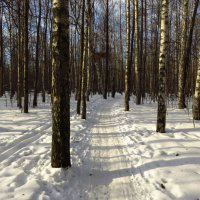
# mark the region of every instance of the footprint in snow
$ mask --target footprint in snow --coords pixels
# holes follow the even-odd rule
[[[20,156],[27,156],[32,154],[32,150],[30,149],[26,150],[25,150],[19,153]]]
[[[18,174],[15,179],[14,179],[10,185],[12,187],[20,187],[26,183],[27,181],[27,175],[23,172],[19,174]]]

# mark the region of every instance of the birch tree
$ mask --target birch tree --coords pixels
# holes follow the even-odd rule
[[[52,56],[53,57],[52,64],[52,150],[51,163],[52,167],[57,168],[67,168],[71,166],[70,157],[70,101],[69,72],[70,68],[69,55],[69,15],[68,0],[53,0],[53,21]]]
[[[88,17],[87,21],[88,25],[88,43],[87,56],[88,58],[87,67],[88,65],[87,70],[87,101],[89,101],[89,97],[91,89],[91,66],[93,63],[93,57],[92,53],[93,47],[93,37],[92,39],[93,31],[93,14],[92,9],[91,0],[88,0],[87,3],[87,7]]]
[[[139,31],[139,15],[138,0],[135,0],[135,31],[135,55],[134,53],[135,59],[135,79],[136,95],[136,103],[137,105],[141,104],[141,67],[143,66],[140,66],[139,53],[140,53],[139,50],[139,40],[140,36]]]
[[[130,76],[129,71],[129,61],[130,61],[129,57],[130,53],[129,54],[130,46],[130,0],[126,0],[126,58],[125,75],[125,111],[129,111],[129,82],[130,84],[129,80]]]
[[[81,87],[82,85],[81,90],[81,117],[82,119],[86,119],[86,100],[87,84],[87,62],[88,64],[87,60],[88,44],[88,28],[89,24],[88,22],[89,18],[88,14],[89,16],[88,10],[87,11],[87,19],[84,41],[83,59],[82,62],[82,82]],[[89,9],[89,5],[90,3],[91,2],[87,1],[87,9],[88,9]]]
[[[77,103],[77,114],[80,114],[81,112],[81,97],[82,81],[82,69],[83,59],[84,43],[85,26],[85,0],[82,0],[82,9],[81,26],[81,33],[80,37],[81,37],[80,41],[81,45],[80,50],[80,61],[78,78],[79,80],[78,88]]]
[[[166,85],[166,57],[168,42],[168,0],[162,0],[161,17],[160,39],[160,46],[159,65],[159,86],[158,101],[157,120],[157,126],[156,131],[159,132],[163,133],[165,132],[166,116],[166,103],[165,105],[166,97],[165,91]]]
[[[106,42],[106,63],[105,68],[104,83],[103,98],[106,99],[107,99],[108,86],[109,66],[109,0],[106,0],[106,11],[105,22]]]
[[[196,82],[195,91],[193,103],[193,119],[196,120],[200,120],[200,49],[199,47],[198,63],[197,73]]]
[[[3,96],[3,91],[4,93],[3,88],[3,1],[0,5],[0,97]]]
[[[185,99],[185,92],[186,74],[186,69],[184,65],[184,61],[186,52],[186,47],[187,35],[188,11],[188,0],[183,0],[183,14],[182,31],[181,48],[181,54],[179,66],[179,70],[178,87],[178,105],[179,109],[183,109],[186,108]]]

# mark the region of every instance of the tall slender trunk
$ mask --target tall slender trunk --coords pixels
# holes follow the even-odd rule
[[[193,119],[196,120],[200,120],[200,47],[199,49],[198,63],[197,76],[196,80],[195,93],[193,103]]]
[[[17,75],[18,73],[17,80],[17,106],[20,108],[22,108],[22,103],[21,99],[22,95],[22,77],[21,75],[22,71],[21,67],[22,63],[21,56],[22,56],[21,51],[22,48],[21,43],[21,35],[22,37],[21,30],[21,3],[22,2],[18,1],[18,71]]]
[[[14,65],[13,67],[14,63],[13,61],[14,57],[14,29],[13,25],[14,27],[13,20],[13,8],[12,10],[13,5],[13,1],[10,1],[9,4],[9,24],[10,22],[9,29],[9,40],[10,40],[9,44],[10,56],[10,60],[9,75],[9,79],[10,99],[12,99],[14,95],[14,75],[13,70],[14,72]]]
[[[52,90],[51,86],[52,80],[52,50],[51,52],[52,46],[52,34],[53,30],[52,19],[50,19],[49,26],[50,26],[49,35],[50,36],[49,47],[50,49],[48,53],[49,55],[49,66],[48,71],[49,69],[48,80],[49,84],[48,89],[48,93],[51,94],[51,90]]]
[[[70,69],[71,73],[70,80],[71,89],[71,93],[74,93],[75,91],[75,58],[74,60],[75,55],[74,46],[75,46],[74,41],[75,43],[74,39],[75,40],[72,35],[74,34],[74,32],[72,28],[70,26],[70,37],[71,35],[70,40],[71,40],[70,43],[70,63],[71,67]]]
[[[120,68],[120,74],[119,78],[120,84],[119,83],[120,87],[119,89],[121,94],[123,91],[123,87],[124,85],[122,80],[124,79],[122,78],[124,74],[123,63],[124,62],[123,55],[123,46],[122,31],[122,3],[121,1],[123,0],[120,0],[120,52],[121,56],[119,57],[121,57]]]
[[[39,0],[39,13],[38,17],[37,32],[36,50],[35,66],[35,77],[34,92],[33,107],[36,107],[37,106],[37,102],[38,86],[39,66],[39,50],[40,44],[39,46],[40,42],[40,33],[41,17],[41,0]]]
[[[138,0],[135,0],[135,76],[136,92],[136,103],[137,105],[141,104],[141,71],[140,60],[139,53],[140,55],[139,46],[140,39],[139,41],[140,36],[139,31],[139,15]]]
[[[86,99],[87,83],[87,62],[88,64],[87,59],[89,58],[87,58],[88,42],[88,23],[86,23],[85,37],[84,44],[83,58],[82,69],[82,82],[81,86],[82,84],[81,91],[81,117],[82,119],[86,119]]]
[[[28,42],[28,33],[29,35],[28,27],[29,11],[29,0],[25,0],[24,11],[24,84],[23,82],[24,86],[24,113],[28,113],[28,73],[29,57]]]
[[[3,96],[4,91],[3,84],[4,73],[2,72],[4,72],[4,68],[3,53],[4,55],[3,50],[3,2],[1,2],[0,7],[0,97]]]
[[[178,89],[178,105],[179,109],[183,109],[186,108],[185,99],[185,93],[186,75],[186,70],[184,65],[184,61],[186,53],[186,47],[187,35],[188,11],[188,0],[183,0],[183,16],[182,31],[181,48],[181,54],[179,66],[179,72]]]
[[[141,22],[140,29],[140,38],[139,53],[139,63],[140,67],[138,68],[140,68],[139,72],[140,70],[139,77],[139,83],[141,87],[140,88],[141,92],[140,90],[140,97],[138,95],[138,99],[139,98],[141,98],[143,93],[144,93],[144,91],[145,79],[142,79],[144,74],[144,65],[143,58],[144,60],[143,51],[143,36],[144,38],[143,30],[144,32],[143,25],[143,19],[144,9],[143,0],[141,0],[141,20],[140,24]],[[139,102],[139,99],[137,100],[138,102],[139,105],[142,102]]]
[[[132,32],[130,44],[129,62],[129,99],[130,101],[130,96],[134,89],[134,85],[133,83],[134,81],[133,82],[134,78],[134,71],[133,58],[134,46],[134,42],[135,26],[135,14],[134,3],[135,3],[133,0],[133,12],[132,27]]]
[[[125,111],[129,111],[129,83],[130,85],[129,78],[130,80],[129,75],[130,77],[129,70],[129,65],[130,59],[129,61],[130,52],[129,54],[130,46],[130,0],[126,0],[126,60],[125,77]]]
[[[179,2],[176,2],[176,7],[175,7],[177,11],[176,15],[175,28],[175,42],[176,40],[175,45],[175,56],[176,54],[175,60],[176,60],[175,64],[175,68],[176,70],[174,75],[175,83],[175,93],[177,96],[178,92],[178,80],[179,68],[180,52],[180,29],[181,25],[180,20],[181,22],[180,18],[181,8],[179,5]]]
[[[70,44],[69,35],[69,15],[68,0],[53,0],[53,31],[52,54],[53,58],[52,63],[52,144],[51,163],[52,167],[57,168],[67,168],[71,166],[70,157],[70,89],[69,85],[70,81],[69,75],[70,76],[69,48]]]
[[[104,79],[104,83],[103,98],[106,99],[107,99],[108,87],[109,67],[109,0],[106,0],[106,12],[105,23],[106,39],[106,62]]]
[[[44,23],[44,42],[43,40],[44,44],[44,61],[42,69],[42,102],[45,102],[46,100],[46,94],[45,96],[46,90],[46,83],[45,85],[47,78],[45,75],[47,70],[45,70],[49,68],[48,66],[47,51],[47,31],[48,23],[49,7],[49,0],[48,0],[46,4],[46,11]]]
[[[147,0],[145,0],[144,3],[145,4],[144,7],[144,32],[145,36],[144,43],[144,49],[143,64],[143,73],[142,77],[143,83],[143,88],[142,95],[144,98],[146,91],[147,93],[148,87],[147,83],[146,85],[147,79],[147,73],[146,75],[147,71],[146,73],[147,65],[146,67],[147,61],[147,42],[148,38],[147,25]]]
[[[190,29],[188,38],[187,42],[186,51],[185,55],[184,62],[183,64],[186,72],[186,76],[188,73],[188,71],[190,60],[191,51],[193,34],[195,23],[197,12],[198,7],[199,3],[199,0],[195,0],[195,2],[193,14],[192,16]],[[185,76],[185,82],[186,80],[187,76],[186,78]]]
[[[114,62],[112,65],[111,74],[111,94],[112,98],[115,98],[116,90],[116,74],[117,76],[116,72],[117,68],[117,64],[116,53],[117,55],[116,50],[116,43],[117,45],[115,34],[113,34],[113,39],[114,37],[113,42],[114,46],[113,47],[114,51],[113,49],[114,56],[113,57],[115,61]]]
[[[82,11],[81,26],[81,37],[80,35],[81,44],[80,53],[81,57],[79,67],[79,83],[78,90],[77,105],[77,114],[80,114],[81,108],[81,96],[82,80],[82,67],[83,59],[84,43],[84,38],[85,30],[84,32],[85,25],[84,20],[85,22],[85,0],[82,0]]]
[[[156,131],[159,132],[163,133],[165,132],[166,118],[166,90],[165,92],[166,84],[166,64],[168,40],[168,0],[162,0],[161,17],[160,39],[160,46],[159,65],[159,85],[158,102],[157,121],[157,126]]]
[[[92,15],[91,4],[91,0],[88,0],[87,2],[88,18],[88,40],[87,57],[88,60],[87,65],[87,101],[89,101],[89,97],[91,89],[91,65],[93,60],[93,56],[91,52],[92,52],[91,50],[93,49],[92,34],[92,28],[93,24],[92,23],[93,19],[92,21],[93,16]]]
[[[74,79],[75,84],[74,82],[75,86],[74,84],[75,90],[75,100],[77,100],[77,96],[78,86],[79,85],[78,82],[79,78],[78,77],[78,72],[77,57],[77,44],[76,46],[77,40],[76,42],[77,38],[76,40],[77,37],[76,36],[77,32],[76,34],[76,29],[75,27],[74,34],[74,49],[73,47],[74,54],[73,52],[74,56],[73,58],[74,60],[73,64],[74,66],[74,74],[75,78],[74,76],[75,80]]]

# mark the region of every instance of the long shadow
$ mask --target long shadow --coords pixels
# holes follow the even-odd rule
[[[197,142],[200,140],[194,139],[181,139],[175,138],[173,139],[165,139],[153,140],[149,141],[150,145],[152,143],[158,143],[173,142],[182,142],[186,143],[193,142]]]
[[[190,165],[190,164],[192,165],[194,164],[199,165],[200,163],[200,156],[198,157],[181,158],[179,158],[168,160],[162,160],[154,161],[147,163],[146,163],[142,165],[135,169],[139,169],[140,172],[143,173],[146,171],[147,171],[158,168],[171,167],[179,166]]]
[[[178,158],[170,160],[163,160],[153,161],[134,168],[135,167],[121,169],[113,170],[110,171],[106,170],[102,170],[92,169],[87,167],[83,167],[87,169],[88,173],[91,173],[91,169],[93,173],[93,174],[98,173],[96,174],[102,177],[102,176],[106,175],[107,178],[111,178],[111,179],[119,177],[129,176],[131,172],[131,174],[135,175],[139,173],[143,173],[150,170],[160,168],[180,166],[188,165],[192,165],[194,164],[199,165],[200,163],[200,156],[198,157],[180,158]],[[106,162],[105,163],[106,165]]]
[[[93,166],[105,165],[109,164],[113,165],[117,165],[121,162],[123,162],[121,158],[134,156],[123,152],[125,153],[116,156],[108,157],[109,156],[104,157],[96,156],[98,157],[93,156],[93,157],[86,156],[84,162],[79,166],[73,166],[70,170],[74,171],[77,177],[83,177],[83,180],[80,181],[86,189],[96,187],[94,186],[102,185],[107,187],[113,180],[121,177],[125,177],[133,175],[142,174],[147,171],[155,169],[169,167],[180,166],[196,164],[199,165],[200,163],[200,157],[196,157],[182,158],[181,157],[170,160],[163,160],[153,161],[146,163],[134,168],[134,166],[128,165],[129,167],[123,169],[111,170],[102,170],[101,168],[93,169]],[[152,115],[153,109],[146,109],[146,111],[141,113],[137,110],[133,110],[133,114],[119,113],[113,116],[108,115],[96,114],[94,119],[89,118],[88,120],[92,126],[88,129],[92,129],[94,128],[98,130],[104,129],[107,127],[115,128],[114,127],[126,125],[130,121],[136,124],[142,125],[151,124],[155,124],[156,120]],[[116,137],[123,140],[124,134],[130,135],[134,136],[134,134],[140,134],[142,130],[134,130],[122,131],[114,133],[88,133],[92,134],[92,138],[111,138]],[[120,148],[123,149],[129,147],[125,145],[115,146],[103,146],[90,146],[88,151],[94,150],[103,151],[107,151]],[[174,138],[174,139],[163,140],[157,141],[151,141],[151,143],[173,142],[193,142],[197,141],[192,139],[187,140]],[[115,123],[111,123],[106,124],[106,120],[110,121],[111,118],[115,122],[116,118],[121,118],[122,115],[124,118],[119,124]],[[182,122],[180,118],[169,122],[174,124],[178,122]],[[181,132],[181,129],[172,130],[168,129],[168,132]],[[125,118],[129,115],[131,116],[135,115],[135,118],[129,119]],[[100,123],[98,122],[99,118],[104,119]],[[183,129],[189,131],[194,129]],[[84,173],[84,177],[79,175]],[[148,117],[150,113],[152,117]],[[100,158],[100,161],[95,161]],[[127,158],[123,161],[126,162]],[[87,145],[90,145],[89,141]],[[116,198],[120,200],[120,197]],[[181,147],[184,148],[189,148],[187,147]],[[103,123],[105,119],[105,124]],[[196,130],[200,130],[199,128]]]
[[[167,154],[167,156],[173,156],[178,153],[182,156],[182,154],[185,158],[185,156],[198,155],[199,153],[200,147],[198,146],[186,147],[188,146],[169,146],[171,147],[167,147],[163,148],[165,147],[158,148],[155,150],[166,151],[164,152],[170,152],[170,154]],[[169,151],[173,151],[173,152],[171,152]],[[181,151],[184,150],[186,151]],[[174,151],[172,150],[176,150]]]
[[[200,132],[200,127],[196,128],[177,128],[174,130],[172,131],[175,133],[184,132],[185,133],[193,131],[198,132]],[[191,124],[190,122],[189,124]]]
[[[133,166],[127,168],[114,170],[108,170],[94,169],[90,164],[95,161],[89,161],[80,166],[72,166],[71,170],[75,176],[81,178],[80,182],[83,190],[87,191],[89,189],[87,188],[91,188],[100,187],[104,187],[108,188],[111,183],[116,179],[125,177],[129,177],[138,175],[142,175],[143,177],[144,172],[155,169],[168,167],[172,167],[172,169],[176,166],[182,166],[191,164],[195,164],[199,165],[200,163],[200,157],[191,157],[189,158],[178,158],[171,160],[165,160],[153,161],[134,168]],[[100,163],[103,167],[105,165],[106,167],[107,162]],[[120,200],[124,198],[119,196],[119,197],[115,198]],[[113,162],[113,166],[118,164],[116,163],[118,162]],[[118,190],[122,187],[120,184],[118,189],[118,186],[117,189]],[[125,183],[125,184],[129,184],[128,187],[130,187],[130,183]],[[94,164],[98,166],[98,163]],[[86,198],[84,199],[87,199],[87,195],[86,193]],[[77,191],[78,193],[81,191]],[[123,185],[125,188],[124,184],[124,182]],[[72,183],[74,183],[73,180]]]

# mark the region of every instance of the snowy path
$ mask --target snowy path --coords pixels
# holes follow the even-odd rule
[[[80,183],[77,188],[77,190],[81,188],[80,198],[86,200],[146,200],[150,199],[148,192],[143,188],[142,183],[144,180],[141,179],[142,182],[137,182],[140,181],[133,176],[139,172],[134,169],[133,163],[128,151],[127,146],[124,140],[124,135],[120,131],[120,123],[117,118],[113,114],[115,111],[115,107],[119,104],[119,100],[114,103],[113,100],[104,101],[104,102],[88,120],[93,119],[93,124],[90,128],[90,132],[87,134],[90,134],[89,147],[83,161],[83,165],[79,175],[80,179]],[[76,199],[77,195],[73,198]]]
[[[167,134],[160,134],[155,132],[156,116],[156,103],[144,102],[146,103],[137,107],[131,100],[130,105],[131,108],[129,112],[124,112],[123,97],[118,94],[115,99],[110,98],[103,100],[101,96],[94,96],[87,104],[87,120],[82,120],[76,113],[76,103],[72,97],[71,102],[71,148],[72,168],[67,170],[51,168],[51,111],[49,103],[45,104],[40,103],[38,109],[30,109],[30,114],[24,114],[14,107],[15,101],[10,108],[7,101],[5,105],[5,100],[0,98],[0,199],[13,200],[120,200],[195,200],[200,199],[199,184],[200,186],[200,172],[199,168],[200,162],[200,123],[195,121],[195,129],[191,117],[186,110],[178,110],[175,104],[169,106],[167,118]]]

